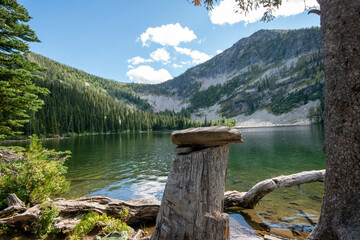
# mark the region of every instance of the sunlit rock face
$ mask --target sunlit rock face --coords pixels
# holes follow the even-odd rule
[[[285,31],[281,30],[260,30],[249,37],[240,40],[230,48],[209,60],[188,70],[179,76],[173,79],[157,85],[150,85],[142,89],[141,98],[147,99],[156,112],[167,110],[179,112],[183,109],[190,110],[192,119],[209,120],[217,120],[220,115],[228,117],[237,117],[239,123],[244,116],[250,116],[259,111],[264,110],[271,115],[271,121],[266,124],[266,114],[260,114],[260,126],[269,125],[309,124],[306,115],[311,107],[318,108],[322,95],[324,78],[321,51],[321,36],[318,28]],[[283,119],[276,119],[277,116],[281,116],[288,113],[293,113]]]

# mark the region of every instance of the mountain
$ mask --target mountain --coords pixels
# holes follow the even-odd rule
[[[319,27],[310,29],[290,30],[260,30],[249,37],[242,39],[220,54],[207,61],[188,70],[179,76],[162,84],[146,86],[132,85],[133,90],[138,93],[142,99],[146,99],[156,111],[170,110],[178,112],[184,109],[191,112],[194,119],[217,119],[220,115],[228,117],[236,117],[240,124],[249,121],[260,121],[264,125],[268,119],[270,125],[277,124],[308,123],[308,114],[315,109],[315,114],[321,115],[321,108],[324,79],[323,66],[321,52],[321,35]]]
[[[39,111],[35,112],[29,112],[30,120],[21,131],[26,135],[37,134],[43,136],[54,136],[74,134],[103,133],[135,132],[139,131],[170,130],[203,126],[199,121],[192,121],[184,115],[179,113],[169,112],[154,113],[147,101],[142,99],[126,84],[113,81],[101,78],[62,64],[40,55],[33,53],[29,53],[26,57],[30,60],[39,64],[44,67],[44,71],[37,73],[43,77],[43,79],[34,80],[36,85],[49,89],[51,93],[45,96],[41,96],[45,103]],[[227,124],[223,118],[221,124]]]
[[[100,95],[110,97],[120,103],[121,103],[129,108],[133,108],[141,110],[149,110],[151,107],[146,100],[140,99],[138,95],[130,88],[126,84],[99,77],[60,63],[35,53],[29,53],[26,58],[31,61],[36,62],[47,70],[39,74],[44,77],[44,81],[53,82],[58,82],[66,85],[75,87],[78,89],[95,92]]]
[[[47,70],[38,74],[43,75],[43,80],[36,80],[36,84],[49,89],[52,94],[42,97],[45,103],[41,110],[30,113],[30,121],[22,131],[27,135],[34,133],[41,135],[63,135],[70,134],[167,130],[195,127],[213,124],[226,124],[226,118],[236,117],[239,126],[267,126],[311,123],[309,119],[321,120],[324,77],[321,50],[321,36],[318,28],[296,30],[261,30],[246,38],[240,40],[224,52],[201,64],[191,68],[179,76],[161,84],[154,85],[121,83],[98,77],[62,64],[35,53],[29,53],[26,58],[39,64]]]

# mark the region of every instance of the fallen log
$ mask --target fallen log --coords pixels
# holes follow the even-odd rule
[[[65,233],[71,231],[81,219],[81,215],[90,211],[95,211],[101,214],[105,213],[110,216],[118,217],[121,210],[128,208],[129,212],[129,216],[126,222],[130,225],[140,224],[147,221],[154,222],[159,211],[160,205],[159,201],[152,199],[137,199],[129,201],[124,201],[102,197],[86,197],[75,200],[67,200],[63,198],[56,199],[51,203],[59,209],[60,213],[55,222],[55,227]],[[229,191],[224,194],[224,208],[235,206],[246,208],[254,208],[261,198],[272,191],[281,188],[294,186],[312,182],[324,182],[325,170],[319,170],[317,171],[308,171],[286,176],[281,176],[265,180],[257,184],[247,192]],[[41,205],[36,205],[21,213],[16,213],[9,217],[0,219],[0,225],[5,224],[9,226],[14,226],[18,222],[25,230],[29,221],[38,221],[42,210]],[[12,195],[8,200],[9,207],[15,205],[19,207],[15,210],[23,210],[23,203]]]
[[[64,233],[71,231],[81,219],[81,215],[90,211],[94,211],[100,214],[106,214],[113,217],[118,217],[120,216],[119,212],[128,209],[129,214],[126,220],[125,218],[126,223],[130,225],[143,223],[147,221],[155,222],[156,217],[158,213],[160,205],[159,201],[152,199],[137,199],[129,201],[123,201],[115,199],[111,199],[106,197],[87,197],[74,200],[67,200],[63,198],[56,199],[51,203],[60,210],[60,214],[55,220],[54,226]],[[17,213],[9,217],[0,219],[0,224],[5,224],[11,226],[17,223],[23,225],[30,221],[38,221],[43,207],[39,204],[32,207],[21,213]]]
[[[60,213],[65,214],[83,213],[90,211],[95,211],[101,214],[106,214],[113,217],[118,217],[120,216],[119,212],[124,210],[126,207],[129,211],[129,215],[127,221],[126,219],[127,224],[135,224],[140,223],[146,221],[154,221],[158,211],[160,203],[159,201],[152,199],[137,199],[128,201],[124,201],[115,199],[111,199],[107,197],[95,196],[97,197],[86,197],[74,200],[59,199],[55,199],[53,203],[59,209]]]
[[[40,205],[35,205],[35,206],[28,209],[25,212],[21,213],[16,213],[13,215],[9,217],[0,219],[0,225],[5,225],[13,227],[16,225],[20,225],[22,229],[22,230],[27,231],[29,230],[29,222],[39,221],[39,217],[41,213],[41,210]]]
[[[225,192],[224,199],[224,208],[235,206],[251,209],[255,207],[258,202],[267,194],[277,189],[290,187],[312,182],[323,182],[325,175],[325,170],[315,170],[313,171],[305,171],[303,172],[285,176],[280,176],[262,181],[258,183],[254,186],[247,192],[229,191]]]

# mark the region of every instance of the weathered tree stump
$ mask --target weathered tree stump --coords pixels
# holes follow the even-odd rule
[[[179,153],[173,157],[172,163],[159,212],[157,217],[155,230],[151,238],[152,240],[165,239],[200,239],[213,240],[229,239],[229,219],[227,215],[223,213],[224,203],[224,197],[228,152],[229,150],[228,143],[232,143],[241,142],[241,133],[237,130],[226,127],[208,127],[173,132],[171,139],[173,143],[180,146],[175,150]]]
[[[6,197],[6,201],[8,206],[7,208],[1,211],[0,212],[0,217],[5,216],[3,215],[8,215],[14,212],[21,212],[26,210],[26,207],[24,203],[14,194],[10,194],[10,195]]]

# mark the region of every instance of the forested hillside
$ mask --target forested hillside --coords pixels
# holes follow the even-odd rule
[[[49,89],[51,93],[46,96],[41,96],[46,104],[37,112],[31,112],[29,122],[22,131],[27,135],[34,134],[59,136],[57,135],[91,133],[110,133],[144,131],[179,129],[190,127],[203,125],[198,121],[190,121],[184,114],[167,111],[160,113],[154,113],[151,109],[147,101],[139,98],[130,87],[124,84],[94,76],[73,68],[64,65],[37,54],[31,53],[26,56],[30,60],[38,63],[47,70],[38,74],[44,78],[35,81],[36,85]],[[223,125],[226,119],[221,119]]]
[[[160,84],[147,87],[134,85],[133,89],[141,95],[143,99],[147,99],[156,110],[173,109],[181,110],[185,108],[201,119],[219,116],[234,117],[241,115],[250,115],[259,110],[267,110],[270,114],[279,115],[287,113],[312,101],[321,110],[321,106],[323,91],[324,77],[321,50],[321,36],[319,28],[291,30],[261,30],[246,38],[240,40],[230,48],[206,62],[189,69],[184,73],[172,80]],[[163,102],[165,97],[175,104],[156,108]]]
[[[297,108],[308,105],[300,114],[305,118],[321,120],[324,76],[320,42],[320,32],[318,28],[295,30],[261,30],[246,38],[240,40],[230,48],[206,62],[192,68],[172,80],[157,85],[135,84],[126,84],[104,79],[56,62],[40,55],[32,53],[26,55],[28,59],[38,63],[47,70],[38,74],[42,76],[43,80],[36,80],[36,85],[50,89],[51,94],[43,97],[45,104],[41,110],[31,113],[30,120],[23,130],[26,135],[34,133],[45,135],[62,135],[70,133],[95,133],[147,131],[184,128],[202,125],[189,119],[201,119],[205,125],[214,124],[224,124],[225,120],[221,116],[238,118],[242,122],[242,117],[266,110],[269,114],[280,115],[288,113]],[[220,117],[221,121],[215,121]]]

